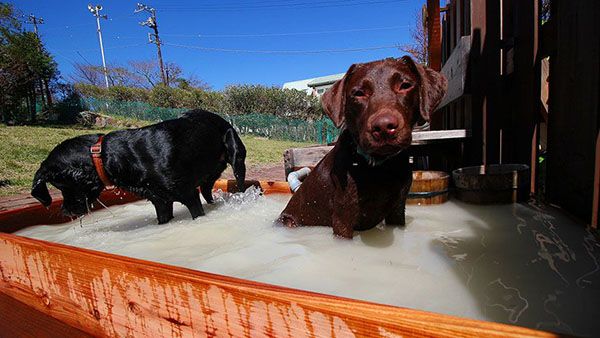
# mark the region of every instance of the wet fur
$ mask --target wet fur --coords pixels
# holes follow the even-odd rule
[[[333,149],[322,159],[293,196],[280,216],[279,221],[288,227],[303,226],[331,226],[335,235],[345,238],[352,238],[354,230],[368,230],[384,220],[386,224],[405,225],[405,204],[412,181],[412,172],[405,149],[411,144],[413,126],[419,121],[427,121],[446,92],[446,80],[442,75],[415,63],[408,56],[401,59],[389,59],[351,66],[343,78],[337,82],[322,96],[322,104],[325,111],[342,131]],[[380,142],[372,138],[372,121],[383,114],[395,114],[399,124],[394,138]],[[407,81],[412,85],[406,88],[401,85]],[[360,91],[368,95],[352,95]]]
[[[217,115],[203,110],[195,110],[187,113],[180,118],[137,129],[115,131],[105,135],[102,144],[102,160],[109,179],[117,186],[148,199],[154,204],[159,224],[165,223],[173,218],[173,201],[181,202],[188,208],[193,218],[204,215],[198,192],[196,188],[200,186],[203,197],[212,204],[212,187],[228,164],[232,166],[240,191],[245,179],[245,162],[246,150],[240,138],[229,123]],[[90,147],[96,143],[101,133],[76,137],[63,142],[53,149],[35,175],[31,194],[47,207],[52,202],[45,183],[50,183],[62,191],[63,197],[63,212],[71,217],[87,213],[89,204],[97,199],[104,187],[93,165],[90,154]]]

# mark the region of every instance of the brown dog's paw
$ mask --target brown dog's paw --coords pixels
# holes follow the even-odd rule
[[[333,228],[333,233],[336,238],[348,239],[352,239],[353,237],[354,231],[352,227],[343,225],[337,225],[339,226],[334,225]]]
[[[281,225],[286,227],[293,228],[298,227],[299,225],[291,216],[285,215],[280,215],[276,222],[277,223]]]

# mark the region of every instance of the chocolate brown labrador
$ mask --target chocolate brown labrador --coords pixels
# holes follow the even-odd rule
[[[352,65],[341,80],[337,81],[322,97],[323,108],[338,128],[342,127],[341,133],[333,149],[322,159],[293,196],[278,220],[286,226],[331,226],[335,235],[346,238],[352,238],[354,230],[368,230],[385,220],[386,224],[405,225],[405,203],[412,181],[412,171],[406,149],[411,145],[413,128],[418,122],[430,121],[430,116],[446,93],[447,82],[442,74],[414,62],[409,56],[398,59],[387,59],[368,63]]]

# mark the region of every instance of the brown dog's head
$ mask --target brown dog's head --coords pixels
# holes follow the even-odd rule
[[[446,93],[447,82],[444,76],[426,67],[416,63],[409,56],[398,59],[387,59],[368,63],[351,65],[343,78],[336,82],[322,97],[322,106],[337,127],[345,125],[364,153],[374,156],[390,156],[408,147],[412,140],[412,128],[419,121],[430,121],[431,115]]]

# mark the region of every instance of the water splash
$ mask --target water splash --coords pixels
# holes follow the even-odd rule
[[[263,197],[262,191],[259,187],[251,186],[241,193],[232,193],[224,192],[219,189],[213,193],[213,198],[216,203],[221,203],[228,207],[232,208],[234,210],[240,210],[250,205],[255,203]]]

